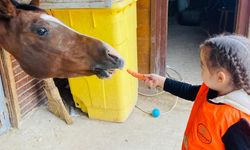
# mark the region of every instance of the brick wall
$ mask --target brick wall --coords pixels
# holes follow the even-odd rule
[[[14,75],[16,84],[16,89],[19,103],[21,112],[21,117],[23,117],[29,112],[33,109],[41,104],[45,103],[47,100],[46,95],[42,87],[43,87],[43,81],[41,80],[35,79],[28,75],[23,71],[19,65],[19,64],[12,56],[11,58],[12,62],[13,70]]]

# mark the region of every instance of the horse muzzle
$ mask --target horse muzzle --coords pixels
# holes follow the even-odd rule
[[[116,69],[122,69],[124,66],[124,60],[116,57],[112,59],[114,61],[111,61],[105,64],[100,65],[100,64],[95,65],[92,69],[95,74],[100,78],[108,78],[112,76],[115,72]]]

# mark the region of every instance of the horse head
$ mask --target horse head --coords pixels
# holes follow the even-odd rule
[[[124,64],[124,62],[122,58],[111,46],[104,42],[95,38],[81,34],[72,29],[57,19],[49,15],[42,9],[34,5],[40,1],[32,1],[31,4],[20,4],[13,0],[0,0],[0,47],[4,48],[14,56],[20,64],[24,71],[36,78],[48,78],[52,77],[63,78],[79,76],[94,75],[94,74],[101,78],[110,77],[115,69],[122,68]]]

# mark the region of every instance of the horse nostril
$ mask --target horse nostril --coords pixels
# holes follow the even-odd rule
[[[108,56],[112,59],[115,64],[119,59],[118,57],[111,54],[108,54]]]
[[[108,55],[111,59],[114,65],[115,64],[117,67],[122,68],[124,65],[124,61],[116,56],[112,55],[113,54],[108,54]]]

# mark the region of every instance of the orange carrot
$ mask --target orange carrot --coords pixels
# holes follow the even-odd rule
[[[146,80],[147,78],[144,74],[138,73],[133,71],[129,69],[127,69],[127,72],[133,76],[134,77],[140,80]]]

